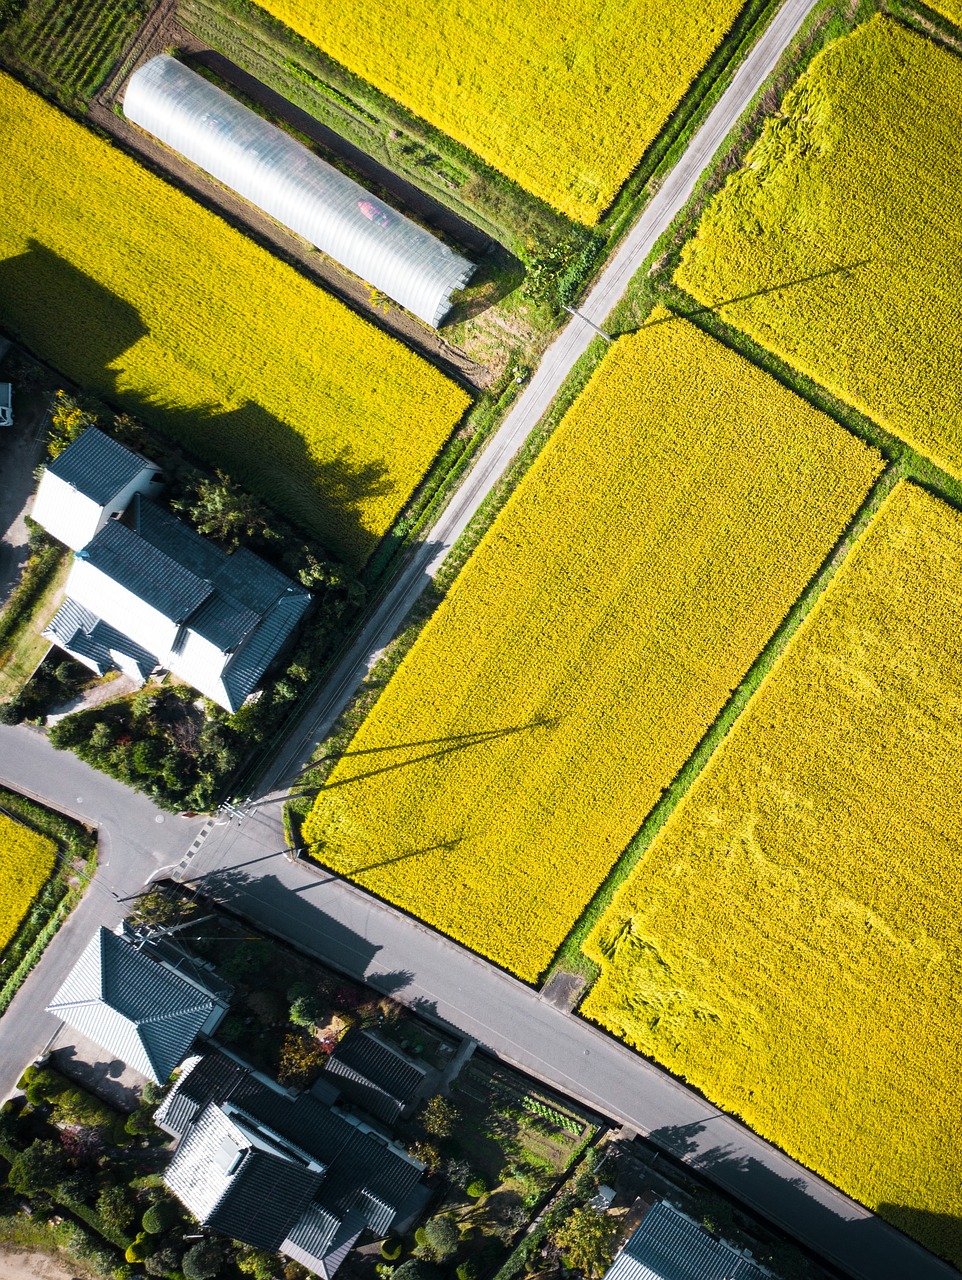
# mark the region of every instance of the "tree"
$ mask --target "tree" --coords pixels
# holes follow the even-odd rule
[[[198,1242],[189,1249],[182,1259],[181,1268],[187,1280],[211,1280],[218,1275],[223,1264],[223,1249],[219,1242],[207,1239]]]
[[[40,1192],[50,1192],[66,1174],[68,1169],[67,1156],[60,1144],[51,1140],[37,1140],[16,1156],[11,1163],[7,1181],[13,1190],[28,1197]]]
[[[457,1226],[451,1218],[446,1216],[440,1216],[431,1219],[426,1223],[424,1229],[427,1245],[438,1259],[442,1260],[449,1257],[457,1251],[460,1239]]]
[[[410,1155],[425,1165],[427,1173],[432,1176],[440,1168],[441,1156],[437,1147],[433,1144],[426,1142],[415,1142],[410,1148]]]
[[[569,1265],[581,1271],[589,1278],[603,1273],[611,1263],[613,1252],[614,1225],[608,1215],[590,1207],[586,1206],[574,1210],[554,1234],[554,1241],[563,1252]]]
[[[426,1102],[422,1116],[422,1122],[426,1131],[434,1137],[443,1138],[449,1137],[453,1132],[460,1117],[460,1112],[456,1104],[440,1095],[436,1095]]]

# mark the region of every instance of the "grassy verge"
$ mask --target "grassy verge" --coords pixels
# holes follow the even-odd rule
[[[88,828],[15,792],[0,789],[0,811],[32,830],[53,840],[58,845],[58,867],[41,890],[13,938],[0,956],[0,1015],[5,1010],[63,921],[82,896],[96,863],[96,836]]]
[[[19,694],[50,647],[50,642],[42,637],[41,632],[53,616],[70,568],[70,553],[62,547],[48,543],[30,557],[17,588],[13,592],[0,618],[0,699],[9,700]]]

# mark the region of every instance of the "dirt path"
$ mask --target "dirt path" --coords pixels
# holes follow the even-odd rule
[[[0,1280],[79,1280],[77,1273],[66,1266],[57,1258],[38,1252],[19,1251],[0,1247]]]

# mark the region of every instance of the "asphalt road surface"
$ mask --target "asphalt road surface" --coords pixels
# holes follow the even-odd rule
[[[327,732],[379,650],[395,635],[405,615],[550,403],[596,332],[576,316],[553,342],[528,386],[296,731],[258,792],[264,798],[246,818],[215,828],[180,877],[203,887],[255,923],[453,1026],[499,1055],[653,1139],[858,1280],[956,1280],[958,1273],[637,1055],[449,940],[332,876],[290,861],[284,848],[279,803],[270,790],[292,776]],[[41,734],[0,726],[0,779],[99,825],[104,861],[91,889],[3,1017],[0,1035],[0,1096],[8,1092],[21,1070],[58,1028],[44,1007],[96,924],[119,920],[127,898],[149,877],[178,861],[202,825],[162,814],[147,801],[67,755],[55,753]],[[787,0],[580,308],[587,320],[601,325],[658,238],[689,196],[712,154],[740,116],[811,7],[811,0]]]

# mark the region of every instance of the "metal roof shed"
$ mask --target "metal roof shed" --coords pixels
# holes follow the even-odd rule
[[[475,267],[431,234],[396,211],[387,208],[369,192],[260,116],[168,55],[158,55],[137,69],[128,82],[123,103],[125,116],[431,325],[436,327],[450,307],[451,294],[465,285]]]

